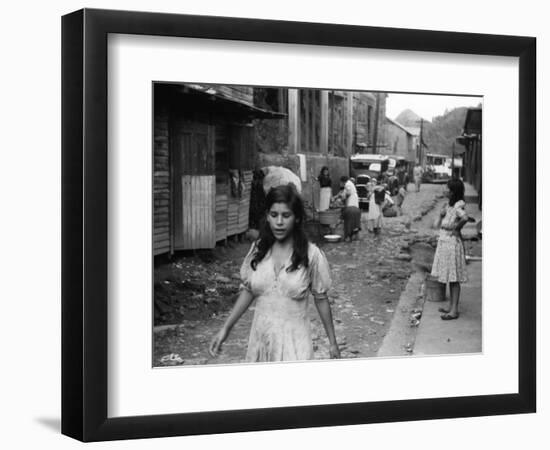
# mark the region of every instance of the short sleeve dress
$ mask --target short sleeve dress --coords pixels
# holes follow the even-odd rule
[[[467,282],[467,277],[465,255],[463,243],[459,236],[454,236],[451,231],[445,228],[450,227],[461,219],[466,216],[465,207],[465,202],[461,200],[456,202],[453,206],[448,206],[444,217],[442,220],[439,238],[434,258],[431,275],[437,278],[439,282],[443,283],[454,282]]]
[[[308,312],[309,292],[315,296],[326,294],[331,285],[330,269],[325,254],[315,245],[309,242],[308,253],[309,264],[307,268],[303,266],[292,272],[287,271],[291,264],[290,257],[278,273],[273,263],[270,250],[258,264],[255,271],[251,268],[250,263],[256,251],[256,243],[252,246],[241,267],[242,288],[247,289],[253,294],[256,300],[254,317],[251,328],[246,358],[247,362],[260,362],[306,360],[313,359],[313,349]]]

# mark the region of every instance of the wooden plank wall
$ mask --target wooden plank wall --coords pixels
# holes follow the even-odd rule
[[[183,121],[183,124],[178,127],[176,134],[177,143],[180,159],[180,170],[182,174],[209,175],[215,173],[215,134],[214,127],[207,123],[187,121]]]
[[[242,233],[248,231],[249,219],[249,210],[250,206],[251,186],[252,178],[253,176],[252,171],[242,171],[241,174],[244,180],[244,184],[240,199],[238,205],[238,214],[237,233]]]
[[[232,185],[233,181],[231,175],[228,180],[227,212],[227,236],[232,236],[238,234],[239,203],[240,199],[237,192],[235,192],[239,189]]]
[[[227,236],[233,236],[244,232],[248,230],[248,225],[250,202],[252,171],[249,170],[241,172],[243,179],[243,187],[240,195],[234,196],[232,195],[230,186],[231,180],[229,180],[227,200]]]
[[[170,201],[169,153],[169,128],[168,121],[169,115],[167,107],[155,108],[154,133],[154,156],[153,189],[154,217],[153,222],[153,247],[154,255],[170,252],[170,219],[169,215]]]
[[[215,175],[183,175],[182,180],[183,238],[183,249],[191,249],[214,248],[216,240],[215,199]]]
[[[228,216],[228,189],[227,178],[225,184],[216,183],[216,209],[215,213],[216,217],[216,241],[224,240],[228,236],[227,232]]]
[[[216,185],[216,242],[227,239],[228,203],[228,197],[229,187],[228,182],[229,160],[229,126],[226,121],[217,119],[215,123],[215,163]]]
[[[470,182],[479,193],[482,187],[482,161],[481,142],[479,138],[470,140],[467,146],[463,157],[464,177],[465,181]]]

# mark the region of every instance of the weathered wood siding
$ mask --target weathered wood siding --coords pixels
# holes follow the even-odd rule
[[[216,241],[220,241],[225,239],[229,235],[227,234],[228,214],[228,204],[227,185],[225,186],[225,190],[221,192],[221,185],[216,184],[216,209],[215,213],[216,219]]]
[[[214,155],[215,150],[214,127],[208,123],[182,119],[175,121],[171,129],[171,137],[170,144],[173,158],[174,190],[174,249],[181,250],[211,248],[215,247],[216,229],[215,215],[216,191]]]
[[[162,107],[158,106],[155,110],[154,130],[153,187],[153,212],[154,217],[153,224],[153,247],[154,255],[170,252],[170,205],[169,144],[169,112],[167,106]]]
[[[479,194],[482,188],[482,162],[481,139],[479,136],[468,140],[465,154],[464,152],[463,160],[464,180],[472,184]]]
[[[229,195],[227,199],[227,236],[231,236],[235,235],[239,233],[238,219],[239,215],[239,198]]]
[[[237,191],[237,196],[228,197],[228,236],[245,232],[248,228],[252,174],[252,170],[255,156],[255,150],[254,145],[255,141],[254,128],[244,125],[234,125],[231,127],[229,161],[230,168],[239,172],[240,185]]]
[[[252,171],[241,171],[240,175],[241,179],[240,183],[240,187],[231,186],[232,181],[229,178],[229,193],[227,196],[227,236],[231,236],[245,232],[248,228],[250,201],[252,175]]]
[[[228,212],[229,178],[228,176],[229,170],[229,127],[225,121],[218,119],[215,123],[215,164],[216,186],[216,241],[226,240],[227,236]]]
[[[249,226],[249,212],[250,208],[251,186],[252,178],[253,176],[252,171],[242,171],[241,175],[243,179],[243,189],[239,200],[238,211],[238,222],[237,227],[238,233],[242,233],[248,230]]]
[[[215,223],[215,175],[185,175],[181,177],[182,189],[182,249],[195,249],[214,248],[216,240],[215,237],[216,230]]]

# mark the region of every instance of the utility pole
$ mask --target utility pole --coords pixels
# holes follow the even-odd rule
[[[422,168],[424,167],[423,148],[423,120],[421,117],[420,121],[420,125],[419,148],[419,163]]]
[[[331,92],[332,101],[331,108],[331,112],[329,124],[330,128],[329,129],[329,142],[330,140],[329,151],[332,156],[336,155],[335,154],[334,129],[334,125],[335,103],[335,92],[333,89]]]
[[[453,140],[452,145],[452,153],[451,170],[451,178],[455,178],[455,143]]]
[[[375,93],[375,115],[374,120],[373,141],[373,153],[376,154],[378,153],[377,148],[378,133],[379,113],[380,102],[379,97],[379,92]]]

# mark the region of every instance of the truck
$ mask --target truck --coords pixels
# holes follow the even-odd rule
[[[425,156],[425,167],[422,178],[423,182],[438,183],[445,182],[451,178],[451,170],[447,163],[448,156],[441,154],[427,153]]]
[[[349,170],[350,176],[355,179],[356,188],[359,199],[359,208],[368,210],[369,194],[368,184],[373,179],[377,179],[383,174],[387,173],[390,166],[390,157],[378,154],[355,154],[350,156],[349,162],[350,164]]]

